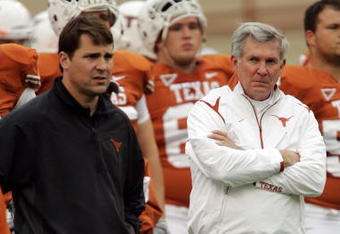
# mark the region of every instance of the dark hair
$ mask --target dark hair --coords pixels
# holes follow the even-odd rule
[[[321,0],[319,1],[318,1],[309,6],[305,12],[304,21],[304,30],[307,31],[311,30],[309,31],[315,32],[318,18],[319,14],[327,7],[328,7],[332,8],[336,10],[340,10],[340,0]]]
[[[96,45],[104,45],[113,44],[113,38],[111,32],[109,28],[103,24],[102,20],[100,20],[98,16],[90,15],[79,15],[68,22],[63,29],[59,37],[58,52],[65,52],[71,58],[76,50],[80,47],[80,39],[81,35],[85,34],[91,36],[92,42]]]

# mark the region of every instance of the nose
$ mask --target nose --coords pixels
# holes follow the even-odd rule
[[[269,73],[268,72],[265,62],[260,62],[262,63],[259,63],[258,67],[257,72],[260,76],[265,76]]]
[[[112,61],[110,60],[106,60],[103,58],[99,59],[99,60],[96,66],[97,71],[98,70],[103,71],[107,70],[110,64],[108,64]]]
[[[190,28],[188,27],[190,26],[184,26],[182,29],[182,33],[183,37],[187,38],[190,37],[191,37],[192,33]]]

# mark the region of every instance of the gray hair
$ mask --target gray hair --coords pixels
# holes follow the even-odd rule
[[[280,52],[280,60],[283,61],[289,44],[285,36],[275,28],[270,25],[258,22],[249,22],[245,23],[242,23],[234,32],[232,36],[231,49],[231,54],[239,58],[242,56],[243,48],[246,40],[250,37],[255,40],[259,42],[266,42],[275,40],[281,43]]]

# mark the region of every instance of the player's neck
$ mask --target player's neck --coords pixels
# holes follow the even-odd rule
[[[340,66],[337,66],[333,64],[328,63],[324,60],[319,57],[315,56],[311,56],[310,58],[310,62],[308,64],[309,67],[316,69],[321,70],[331,75],[338,81],[340,81]]]
[[[166,49],[165,49],[159,53],[158,56],[158,63],[167,65],[168,66],[174,69],[179,70],[185,73],[192,73],[196,66],[196,58],[192,58],[192,60],[184,62],[178,62],[173,59],[170,55]]]
[[[185,73],[192,73],[195,68],[196,64],[196,62],[194,61],[189,64],[180,64],[174,63],[170,65],[175,69],[179,70]]]

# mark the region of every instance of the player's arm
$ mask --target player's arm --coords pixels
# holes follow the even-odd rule
[[[145,101],[145,97],[143,96],[138,103],[136,107],[138,114],[138,126],[137,137],[144,157],[148,160],[150,168],[150,172],[152,176],[151,182],[154,186],[157,200],[162,210],[164,211],[165,195],[164,184],[163,173],[159,157],[159,154],[156,142],[155,140],[153,127],[150,119],[148,110]]]

